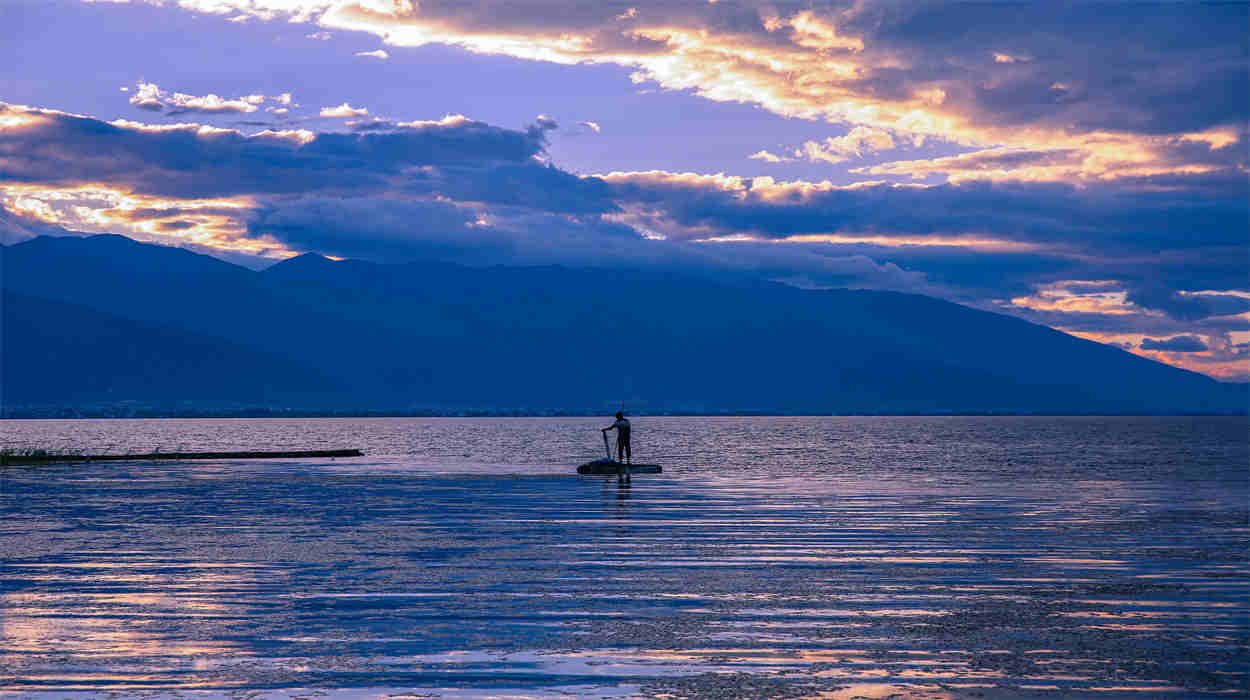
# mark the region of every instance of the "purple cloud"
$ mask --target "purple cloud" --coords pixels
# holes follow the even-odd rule
[[[1140,347],[1144,350],[1151,350],[1186,353],[1195,352],[1202,352],[1208,350],[1207,346],[1200,338],[1193,336],[1176,336],[1171,338],[1161,339],[1144,338]]]

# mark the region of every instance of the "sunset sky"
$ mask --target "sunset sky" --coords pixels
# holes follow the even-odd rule
[[[625,267],[758,276],[800,286],[886,289],[926,294],[1016,316],[1221,378],[1250,381],[1250,97],[1250,4],[1157,2],[830,2],[463,0],[5,0],[0,5],[0,226],[6,245],[49,231],[112,232],[208,253],[255,268],[306,251],[386,262],[437,259],[470,264],[552,264]]]

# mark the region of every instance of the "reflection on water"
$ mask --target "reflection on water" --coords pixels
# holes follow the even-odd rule
[[[297,696],[312,687],[355,696],[675,696],[962,697],[975,692],[1145,697],[1248,692],[1247,447],[1244,421],[1206,419],[639,419],[636,424],[667,472],[618,486],[615,479],[571,477],[571,466],[594,456],[594,420],[176,421],[5,422],[5,437],[16,443],[81,449],[99,437],[112,450],[186,449],[363,446],[369,457],[331,461],[96,464],[0,471],[0,689],[15,692],[269,691]]]

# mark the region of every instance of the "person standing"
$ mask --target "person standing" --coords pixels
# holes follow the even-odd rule
[[[603,433],[615,429],[617,432],[616,444],[617,448],[617,461],[632,462],[632,457],[630,441],[631,435],[631,428],[629,420],[625,418],[623,412],[616,412],[616,421],[609,427],[602,429]]]

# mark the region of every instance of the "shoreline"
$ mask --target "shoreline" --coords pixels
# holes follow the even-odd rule
[[[618,409],[588,410],[486,410],[436,411],[368,410],[311,410],[250,408],[235,410],[210,410],[174,411],[138,409],[131,411],[100,409],[5,409],[0,412],[0,420],[153,419],[242,419],[393,418],[598,418],[613,414]],[[1234,412],[1159,411],[1155,412],[1050,412],[1046,411],[908,412],[903,411],[855,412],[693,411],[654,411],[640,410],[626,411],[631,417],[691,418],[808,418],[831,417],[835,418],[904,417],[927,418],[954,417],[1027,417],[1050,418],[1081,417],[1128,418],[1167,417],[1250,417],[1250,406],[1246,411]]]

